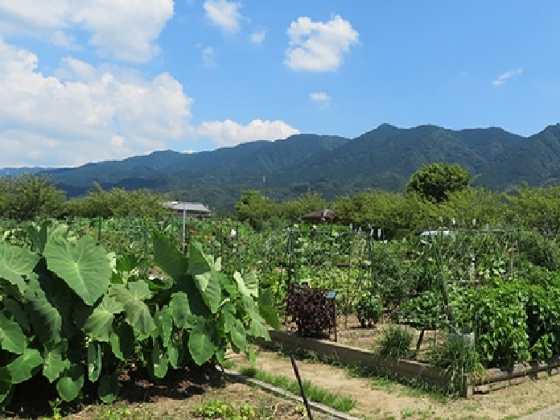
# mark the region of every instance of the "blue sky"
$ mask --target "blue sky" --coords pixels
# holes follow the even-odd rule
[[[246,141],[282,139],[297,133],[331,134],[354,138],[384,123],[406,128],[429,123],[452,129],[498,126],[526,137],[560,121],[560,2],[553,0],[533,2],[509,0],[432,1],[324,0],[79,0],[0,0],[0,167],[39,166],[75,166],[89,162],[123,158],[165,149],[187,152],[229,147]]]

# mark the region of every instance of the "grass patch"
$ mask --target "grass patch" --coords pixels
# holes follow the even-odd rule
[[[310,400],[325,405],[342,412],[348,412],[355,407],[356,401],[350,397],[344,396],[340,396],[334,393],[316,385],[309,381],[303,380],[303,386],[306,397]],[[245,376],[257,379],[298,395],[301,393],[297,381],[288,378],[282,375],[274,375],[255,368],[241,368],[240,373]]]

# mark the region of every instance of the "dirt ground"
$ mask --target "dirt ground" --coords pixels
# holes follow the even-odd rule
[[[560,392],[560,375],[534,381],[530,381],[484,395],[478,394],[469,399],[455,398],[448,398],[381,378],[361,378],[351,377],[348,370],[312,361],[305,360],[297,362],[302,378],[336,393],[354,398],[357,402],[356,406],[349,414],[365,419],[515,419],[558,403]],[[374,348],[383,326],[365,329],[359,327],[357,320],[349,318],[345,329],[344,320],[339,320],[338,342],[344,344],[370,349]],[[256,367],[265,371],[294,378],[293,368],[289,358],[276,352],[261,350],[257,357]],[[441,338],[441,333],[430,332],[426,334],[423,344],[424,351],[436,340]],[[237,366],[250,366],[249,362],[241,355],[231,355],[232,359]]]
[[[536,381],[531,381],[484,395],[476,395],[470,399],[453,399],[426,392],[419,388],[409,387],[381,378],[362,378],[352,377],[347,369],[307,360],[298,360],[298,365],[302,378],[337,394],[353,398],[357,405],[349,414],[365,420],[384,419],[514,419],[558,403],[560,392],[560,375]],[[257,388],[230,380],[215,370],[175,371],[163,380],[157,381],[148,380],[145,372],[133,370],[122,376],[122,389],[119,401],[109,406],[92,404],[94,391],[85,390],[85,404],[65,414],[70,419],[116,420],[121,419],[195,419],[194,410],[211,401],[251,405],[260,419],[280,419],[293,420],[306,418],[303,405],[275,397]],[[30,383],[27,387],[19,390],[11,407],[14,418],[58,418],[48,402],[56,400],[56,395],[46,395],[39,390],[44,390],[46,384]],[[338,342],[370,349],[383,327],[360,329],[354,319],[345,330],[343,321],[339,322]],[[291,379],[295,378],[290,359],[274,351],[258,350],[256,367],[274,375],[283,375]],[[251,366],[245,355],[231,354],[227,357],[233,364],[233,370]],[[314,413],[314,419],[319,420],[328,418]],[[425,339],[427,344],[435,337]]]

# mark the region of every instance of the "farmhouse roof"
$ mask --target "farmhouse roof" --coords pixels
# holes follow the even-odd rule
[[[300,216],[299,219],[304,221],[315,222],[319,222],[332,221],[336,217],[336,213],[332,210],[328,209],[324,209],[322,210],[313,212]]]
[[[175,211],[180,211],[204,213],[210,213],[210,209],[201,203],[195,202],[187,202],[172,201],[168,202],[164,202],[164,206],[171,209]]]

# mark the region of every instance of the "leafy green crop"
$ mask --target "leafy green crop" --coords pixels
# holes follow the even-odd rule
[[[192,242],[185,257],[163,234],[153,234],[154,262],[170,277],[158,278],[142,278],[135,266],[143,260],[129,255],[116,257],[108,253],[89,236],[75,238],[64,225],[47,222],[31,229],[28,236],[32,242],[30,249],[0,241],[0,408],[7,406],[15,387],[37,375],[43,375],[55,387],[62,401],[72,401],[80,397],[83,386],[88,382],[97,386],[99,398],[104,402],[112,402],[118,394],[118,371],[132,361],[145,367],[153,377],[163,378],[169,370],[187,366],[222,362],[229,346],[237,351],[247,350],[247,335],[268,338],[266,323],[278,328],[279,324],[270,293],[260,293],[257,280],[251,273],[226,275],[220,271],[220,261],[203,253],[200,245]]]

